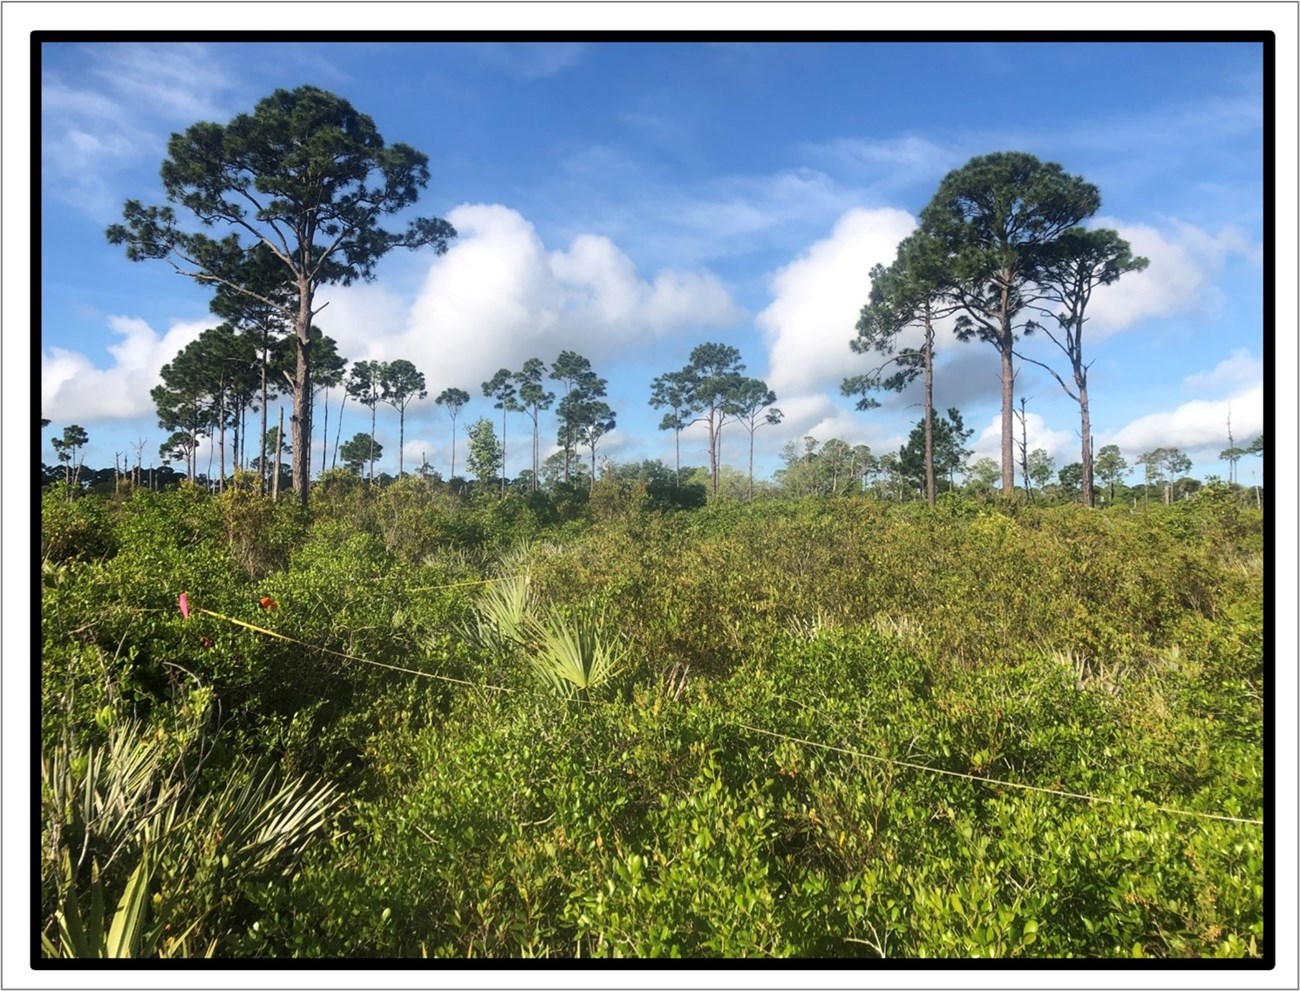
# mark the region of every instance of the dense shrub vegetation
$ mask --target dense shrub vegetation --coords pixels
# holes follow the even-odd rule
[[[1260,513],[1209,491],[1190,501],[1102,511],[942,500],[937,510],[864,498],[674,506],[670,495],[632,488],[453,500],[413,479],[375,490],[341,474],[316,486],[310,507],[273,503],[236,485],[215,498],[192,488],[111,498],[47,496],[42,507],[43,930],[49,955],[447,956],[1239,957],[1265,954],[1263,829],[1263,818],[1264,560]]]

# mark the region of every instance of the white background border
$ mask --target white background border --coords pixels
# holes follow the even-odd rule
[[[904,988],[1297,988],[1297,637],[1297,271],[1297,5],[1293,3],[296,3],[5,3],[0,4],[3,150],[2,333],[0,340],[0,472],[3,515],[2,637],[3,926],[0,932],[0,988],[406,988],[410,987],[657,988],[899,987]],[[493,30],[505,25],[511,30],[744,30],[748,31],[1017,30],[1273,30],[1276,42],[1276,251],[1275,428],[1268,441],[1270,493],[1276,513],[1275,682],[1276,827],[1267,851],[1276,876],[1276,911],[1268,937],[1279,955],[1275,971],[1159,970],[712,970],[390,970],[386,969],[141,971],[34,971],[29,968],[30,668],[33,647],[30,604],[32,464],[32,346],[29,249],[30,78],[28,37],[33,29],[221,31],[255,27],[259,30]]]

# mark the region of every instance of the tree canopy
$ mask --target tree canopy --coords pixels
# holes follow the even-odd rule
[[[1008,495],[1014,488],[1013,419],[1014,350],[1017,333],[1016,317],[1042,293],[1036,281],[1048,246],[1064,233],[1095,213],[1101,204],[1096,186],[1066,172],[1057,163],[1044,163],[1024,152],[1000,152],[977,157],[945,176],[934,196],[921,213],[922,230],[939,242],[946,259],[943,269],[943,287],[961,311],[956,330],[962,340],[977,339],[991,344],[1000,355],[1002,388],[1001,449],[1002,489]]]
[[[386,145],[370,117],[355,110],[347,100],[311,85],[291,90],[279,89],[227,124],[201,122],[171,137],[160,173],[169,205],[149,206],[129,199],[124,206],[124,222],[107,228],[109,243],[124,245],[130,260],[160,259],[199,283],[249,297],[277,312],[293,327],[297,356],[293,380],[293,486],[302,504],[306,506],[309,486],[311,368],[309,326],[320,309],[313,304],[319,286],[373,280],[377,261],[394,248],[430,247],[442,254],[456,231],[439,218],[414,218],[399,232],[381,226],[383,219],[411,207],[429,181],[428,156],[403,143]],[[283,264],[291,298],[266,293],[264,282],[250,278],[247,261],[257,246]],[[192,215],[203,229],[197,231],[180,226],[177,206]],[[210,235],[209,229],[228,232],[223,238]]]

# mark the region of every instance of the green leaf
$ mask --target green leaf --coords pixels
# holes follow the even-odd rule
[[[148,904],[148,889],[152,874],[152,868],[146,852],[129,878],[110,925],[105,946],[105,955],[110,958],[123,958],[140,957],[143,948],[141,944]]]

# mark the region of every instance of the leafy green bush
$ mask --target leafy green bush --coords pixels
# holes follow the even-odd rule
[[[1072,506],[892,505],[865,499],[711,503],[692,512],[660,512],[648,486],[618,484],[574,494],[453,497],[410,478],[378,489],[337,477],[316,488],[309,514],[237,489],[213,498],[195,489],[45,505],[52,548],[42,572],[42,731],[72,756],[103,752],[126,720],[141,740],[165,740],[178,761],[183,740],[220,734],[193,782],[202,816],[183,831],[205,851],[235,809],[222,788],[317,777],[346,783],[354,801],[327,841],[306,847],[292,876],[250,872],[233,891],[211,858],[131,857],[79,867],[46,905],[51,952],[99,952],[56,920],[97,917],[103,934],[122,893],[133,940],[162,917],[132,910],[140,890],[163,893],[161,878],[199,878],[183,918],[204,919],[188,937],[141,947],[222,954],[329,956],[1242,956],[1263,954],[1263,837],[1264,569],[1257,514],[1222,499],[1092,513]],[[68,551],[79,532],[94,553]]]
[[[110,504],[106,500],[95,498],[68,499],[59,492],[44,493],[41,502],[41,537],[40,548],[42,560],[48,564],[58,564],[74,558],[92,560],[112,556],[117,550]]]

